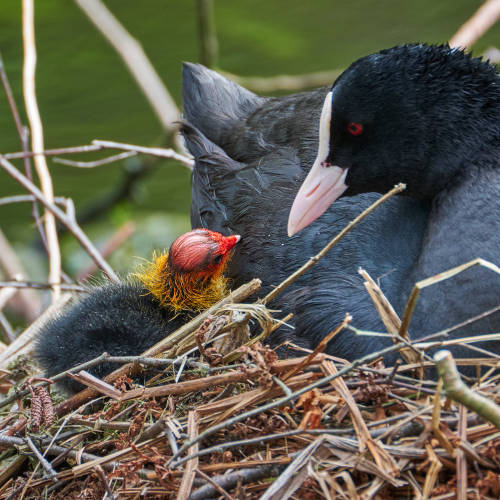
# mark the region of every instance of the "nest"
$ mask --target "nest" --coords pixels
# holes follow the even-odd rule
[[[351,363],[322,353],[329,339],[350,322],[350,316],[312,352],[289,345],[287,359],[279,359],[275,351],[264,345],[265,338],[277,328],[287,328],[288,317],[276,319],[277,311],[269,311],[264,304],[238,304],[259,287],[259,281],[254,279],[141,355],[117,359],[106,354],[70,372],[89,388],[70,398],[61,397],[49,382],[38,377],[29,356],[16,356],[21,349],[29,354],[30,339],[2,354],[3,363],[15,358],[1,374],[2,391],[9,394],[2,400],[0,499],[165,498],[191,499],[220,498],[270,499],[299,498],[498,498],[500,494],[500,447],[498,393],[497,358],[467,359],[467,363],[491,369],[470,388],[461,383],[452,358],[440,352],[440,382],[425,379],[426,367],[434,364],[422,356],[424,347],[394,334],[394,350],[400,350],[407,362],[388,368],[383,364],[381,351]],[[399,322],[373,282],[365,272],[366,286],[390,332]],[[101,381],[84,370],[104,360],[119,362],[123,366]],[[249,338],[248,322],[260,326],[261,335]]]

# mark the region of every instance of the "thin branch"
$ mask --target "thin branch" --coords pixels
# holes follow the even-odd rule
[[[34,24],[34,0],[23,0],[23,39],[24,53],[23,76],[23,89],[27,115],[31,130],[32,146],[33,151],[42,151],[44,147],[43,129],[36,98],[35,83],[36,54]],[[54,213],[50,210],[46,210],[44,221],[48,247],[49,261],[49,275],[48,280],[53,286],[52,298],[54,302],[60,295],[61,291],[57,284],[61,281],[61,257]],[[34,161],[44,197],[49,203],[53,204],[54,200],[52,181],[44,156],[36,156]]]
[[[332,70],[330,71],[323,71],[300,75],[279,75],[271,77],[245,76],[234,75],[228,72],[220,72],[226,77],[247,88],[256,92],[265,93],[280,91],[291,91],[324,86],[329,86],[342,74],[343,70]]]
[[[199,38],[201,53],[201,57],[200,57],[202,64],[210,68],[216,67],[218,56],[218,44],[215,26],[215,20],[213,4],[213,0],[197,0]]]
[[[16,127],[19,137],[22,138],[24,132],[22,123],[9,82],[7,75],[5,71],[3,60],[2,56],[0,51],[0,78],[2,82],[7,99]]]
[[[40,190],[22,174],[9,162],[0,154],[0,163],[5,170],[18,182],[30,192],[52,213],[62,222],[75,237],[97,265],[100,268],[104,271],[111,281],[120,282],[119,278],[113,270],[102,257],[98,251],[74,219],[69,217],[52,202],[48,200]]]
[[[448,44],[452,47],[456,47],[469,48],[474,43],[500,19],[500,0],[486,0],[469,20],[460,27],[460,28],[450,40]]]
[[[4,158],[9,160],[27,157],[34,157],[42,155],[47,156],[51,156],[67,154],[81,153],[85,153],[109,149],[116,149],[131,152],[150,155],[162,158],[167,158],[176,160],[191,169],[194,165],[194,160],[186,155],[177,152],[170,148],[147,147],[125,143],[103,140],[93,140],[91,145],[51,149],[38,152],[22,152],[8,153],[3,155]]]
[[[437,366],[438,375],[443,379],[445,393],[447,397],[457,402],[462,404],[495,425],[500,430],[500,407],[493,401],[467,386],[461,379],[456,367],[455,360],[449,351],[441,350],[433,356]]]
[[[185,155],[178,153],[172,149],[146,147],[111,141],[97,140],[93,140],[92,144],[100,147],[101,148],[118,149],[157,156],[160,157],[173,159],[178,161],[191,169],[194,165],[194,161]]]
[[[347,234],[359,223],[364,219],[379,206],[396,194],[400,193],[406,188],[405,184],[400,183],[384,195],[377,200],[347,225],[316,255],[310,258],[309,261],[292,274],[265,296],[262,300],[262,303],[267,304],[280,293],[312,267],[323,257]]]
[[[129,151],[113,155],[99,160],[91,161],[76,161],[59,158],[55,158],[52,160],[54,163],[63,164],[63,165],[81,168],[93,168],[118,161],[126,159],[133,156],[137,156],[137,152],[133,151]]]
[[[148,100],[164,130],[169,133],[173,133],[175,122],[179,120],[180,114],[175,103],[137,40],[132,37],[108,9],[100,0],[76,0],[76,2],[102,34],[114,48],[120,56]]]
[[[28,281],[0,281],[0,288],[9,287],[23,289],[27,288],[45,290],[49,289],[53,286],[48,283]],[[62,290],[81,292],[87,293],[90,291],[84,287],[80,285],[76,285],[63,283],[59,283]]]
[[[31,449],[39,461],[39,462],[46,471],[51,479],[54,481],[56,475],[57,477],[57,472],[53,469],[50,463],[45,459],[37,448],[34,444],[29,435],[26,439],[27,444]]]

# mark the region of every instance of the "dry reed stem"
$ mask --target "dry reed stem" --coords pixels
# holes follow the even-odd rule
[[[35,81],[36,55],[34,24],[34,0],[23,0],[23,39],[24,53],[23,76],[23,90],[28,120],[30,125],[33,151],[43,151],[44,147],[43,129],[36,98]],[[59,298],[61,291],[58,285],[61,281],[61,257],[57,232],[55,217],[52,211],[46,209],[44,220],[45,232],[48,246],[49,266],[48,282],[53,284],[52,295],[53,303]],[[35,156],[34,161],[36,171],[40,181],[42,192],[49,203],[54,204],[54,195],[52,181],[44,156]]]
[[[119,399],[122,401],[139,398],[143,399],[145,398],[184,394],[199,391],[207,388],[213,385],[225,384],[241,382],[245,380],[251,380],[253,376],[257,375],[261,372],[261,368],[251,368],[243,371],[232,371],[225,373],[186,381],[148,388],[144,388],[132,389],[123,393]],[[277,374],[289,369],[297,363],[303,362],[304,358],[295,358],[297,359],[277,361],[271,368],[271,371]]]
[[[456,451],[457,483],[457,500],[467,500],[467,474],[468,472],[466,456],[464,450],[459,447]],[[466,417],[467,413],[465,405],[460,405],[459,410],[458,432],[457,432],[459,440],[466,441],[467,437],[467,419]]]
[[[441,461],[439,460],[431,445],[425,442],[425,446],[428,456],[430,466],[427,472],[423,489],[422,494],[422,500],[426,500],[429,498],[438,478],[438,475],[442,467]]]
[[[389,475],[395,476],[400,473],[393,459],[377,442],[373,440],[371,436],[357,404],[342,377],[338,377],[330,383],[344,400],[349,409],[359,445],[359,452],[362,453],[367,446],[377,465]],[[329,375],[339,373],[334,365],[331,361],[325,360],[322,365],[325,375]]]
[[[445,450],[453,457],[454,455],[454,449],[452,445],[440,428],[441,404],[441,392],[443,384],[441,378],[440,378],[437,385],[434,397],[433,409],[432,416],[432,430],[434,434],[438,441]]]
[[[250,90],[264,93],[287,90],[290,91],[309,88],[325,86],[326,85],[331,86],[332,82],[339,77],[343,70],[332,70],[328,71],[322,71],[299,75],[278,75],[270,77],[248,76],[235,75],[225,71],[220,71],[221,74],[239,84]]]
[[[467,20],[452,37],[449,42],[450,47],[470,48],[472,44],[476,41],[492,27],[500,18],[500,0],[486,0],[470,19]]]
[[[198,451],[198,444],[196,443],[190,448],[191,454],[196,455],[186,463],[184,470],[184,472],[177,496],[177,500],[188,500],[193,484],[195,475],[195,471],[198,466],[199,461],[196,454]],[[187,427],[189,439],[194,442],[198,434],[199,419],[196,411],[189,411]]]
[[[75,373],[68,373],[67,375],[71,378],[84,385],[98,392],[116,400],[119,400],[122,395],[122,391],[119,390],[108,384],[102,380],[83,370],[79,371],[81,372]]]
[[[431,286],[455,276],[474,266],[479,265],[499,274],[500,274],[500,268],[493,263],[480,258],[476,258],[468,262],[420,281],[415,284],[411,292],[404,311],[399,331],[399,335],[404,338],[407,337],[409,325],[421,290],[429,286]]]

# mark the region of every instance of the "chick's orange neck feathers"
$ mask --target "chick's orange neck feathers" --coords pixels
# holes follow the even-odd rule
[[[241,238],[237,235],[227,236],[204,229],[197,229],[184,234],[175,240],[171,246],[169,252],[154,256],[153,261],[144,266],[142,270],[135,275],[161,305],[175,312],[179,312],[183,310],[198,311],[206,309],[225,296],[228,290],[227,279],[222,275],[233,247]]]

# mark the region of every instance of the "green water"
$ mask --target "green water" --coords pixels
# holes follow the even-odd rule
[[[294,74],[345,67],[356,58],[379,49],[406,42],[423,41],[435,43],[446,41],[482,2],[469,0],[430,0],[410,1],[354,0],[350,2],[275,0],[215,0],[215,13],[220,49],[219,66],[225,70],[244,75]],[[37,92],[47,148],[86,144],[96,138],[150,145],[159,140],[161,128],[151,109],[117,55],[73,2],[60,0],[36,0],[36,32],[38,55]],[[199,60],[195,2],[184,0],[107,0],[106,4],[142,46],[176,101],[180,104],[181,62]],[[97,236],[116,227],[127,218],[137,221],[139,239],[142,224],[159,224],[151,244],[162,244],[161,233],[170,234],[187,229],[190,198],[189,173],[183,166],[165,161],[137,190],[131,203],[121,205],[88,230]],[[74,198],[78,211],[110,190],[120,180],[125,162],[90,170],[81,170],[49,162],[57,194]],[[21,0],[0,0],[0,48],[18,105],[22,108],[22,71]],[[29,204],[0,206],[0,226],[13,241],[30,241],[34,234]],[[20,146],[4,94],[0,90],[0,152],[18,151]],[[485,49],[500,42],[500,28],[498,24],[473,47],[478,55]],[[13,180],[0,171],[0,197],[24,192]],[[146,218],[158,212],[171,215],[170,219]],[[75,249],[71,243],[66,243],[67,249]]]

